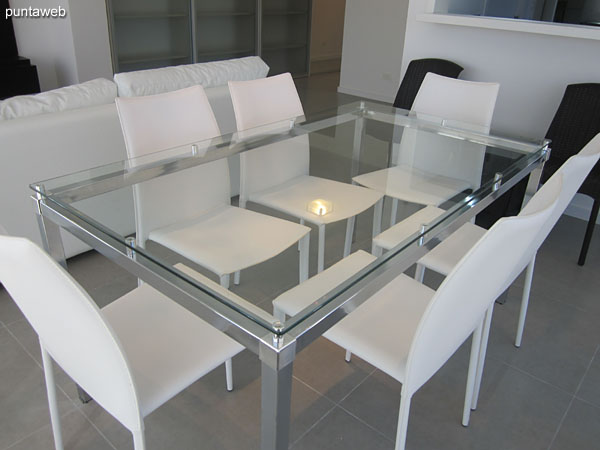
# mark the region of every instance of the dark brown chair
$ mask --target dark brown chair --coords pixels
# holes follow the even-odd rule
[[[407,68],[406,73],[399,87],[393,106],[399,108],[410,110],[420,87],[426,74],[429,72],[448,77],[455,78],[463,71],[462,67],[455,63],[447,60],[431,58],[412,60]]]
[[[600,83],[585,83],[568,85],[560,104],[546,135],[547,138],[552,140],[550,146],[552,150],[549,161],[545,164],[542,181],[546,180],[571,156],[575,154],[589,142],[594,136],[600,132]],[[577,192],[593,197],[594,201],[578,261],[578,265],[584,265],[600,207],[600,164],[596,164]]]

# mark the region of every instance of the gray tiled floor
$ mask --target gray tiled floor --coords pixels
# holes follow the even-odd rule
[[[496,306],[479,406],[467,429],[460,425],[469,342],[413,397],[407,445],[411,449],[581,449],[600,448],[600,303],[600,229],[594,239],[585,268],[575,265],[585,223],[563,216],[539,253],[523,347],[516,350],[513,343],[522,278],[516,281],[505,304]],[[295,362],[292,409],[291,449],[393,449],[401,385],[355,356],[350,364],[344,362],[342,349],[321,338],[300,354]],[[234,359],[235,390],[228,394],[224,388],[224,369],[219,367],[146,418],[147,449],[259,449],[260,367],[255,355],[245,351]],[[37,450],[53,448],[36,335],[5,291],[0,290],[0,450]],[[66,449],[132,449],[130,433],[93,402],[83,405],[77,400],[75,387],[64,373],[58,372],[59,400]],[[87,253],[68,261],[71,271],[101,306],[135,286],[135,280],[97,254]],[[297,252],[293,249],[276,260],[245,271],[239,293],[268,309],[268,300],[296,282],[281,265],[297,264]],[[297,81],[306,111],[318,111],[352,99],[335,93],[336,75],[325,75]],[[330,260],[340,249],[340,243],[332,239],[327,249]],[[427,282],[434,285],[440,280],[428,273]],[[359,231],[357,246],[364,246]]]

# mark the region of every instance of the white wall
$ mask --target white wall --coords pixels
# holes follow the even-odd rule
[[[107,14],[105,0],[69,0],[70,19],[74,45],[75,57],[79,82],[87,81],[96,78],[101,77],[112,79],[113,74],[108,27]]]
[[[404,71],[410,60],[426,57],[438,57],[451,60],[463,66],[465,70],[460,77],[467,80],[498,81],[501,86],[491,128],[496,132],[517,136],[543,138],[559,104],[566,86],[573,83],[592,82],[600,83],[600,41],[594,40],[457,26],[422,22],[417,20],[417,14],[425,12],[427,0],[410,0],[402,65]],[[592,203],[589,197],[576,195],[566,213],[587,220]]]
[[[10,0],[10,7],[15,8],[51,8],[61,6],[67,10],[67,18],[13,18],[13,22],[19,55],[30,59],[32,64],[36,65],[41,89],[46,90],[77,82],[71,27],[68,17],[68,4],[59,0]]]
[[[402,66],[404,71],[410,60],[425,57],[438,57],[451,60],[463,66],[466,70],[460,75],[463,79],[501,82],[501,86],[492,126],[495,131],[535,138],[543,137],[558,106],[567,84],[586,82],[600,82],[600,41],[594,40],[449,25],[419,22],[416,15],[424,12],[426,0],[411,0],[408,13],[407,27]]]
[[[43,91],[100,77],[112,78],[112,72],[105,4],[104,0],[10,0],[10,6],[14,8],[51,8],[60,6],[67,10],[67,16],[63,18],[13,18],[13,22],[19,55],[29,58],[37,67],[40,86]]]
[[[339,92],[388,101],[393,100],[399,84],[408,0],[347,0],[344,27],[342,58]]]

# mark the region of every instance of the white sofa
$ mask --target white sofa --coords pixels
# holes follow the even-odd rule
[[[227,85],[228,80],[247,80],[265,77],[270,69],[258,56],[238,59],[117,74],[113,81],[100,79],[31,96],[19,96],[0,102],[0,159],[1,163],[0,184],[0,223],[10,234],[24,236],[41,243],[40,236],[29,187],[31,183],[126,159],[126,150],[114,101],[115,96],[149,95],[200,84],[204,86],[222,133],[234,132],[235,119]],[[134,231],[133,214],[120,214],[123,209],[133,210],[133,201],[129,191],[116,194],[109,210],[95,212],[107,220],[120,232],[125,233]],[[62,234],[67,258],[85,251],[89,248],[67,233]],[[230,163],[233,196],[239,192],[239,162],[233,157]]]

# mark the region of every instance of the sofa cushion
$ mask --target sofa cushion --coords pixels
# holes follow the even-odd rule
[[[270,69],[259,56],[252,56],[243,58],[168,67],[163,68],[115,74],[114,79],[118,87],[118,96],[125,97],[159,94],[200,84],[205,88],[226,85],[228,81],[240,81],[251,80],[265,77]]]
[[[78,84],[56,89],[33,95],[16,96],[0,102],[0,120],[7,120],[47,113],[69,110],[112,103],[117,95],[117,87],[112,81],[102,78],[92,80]]]

